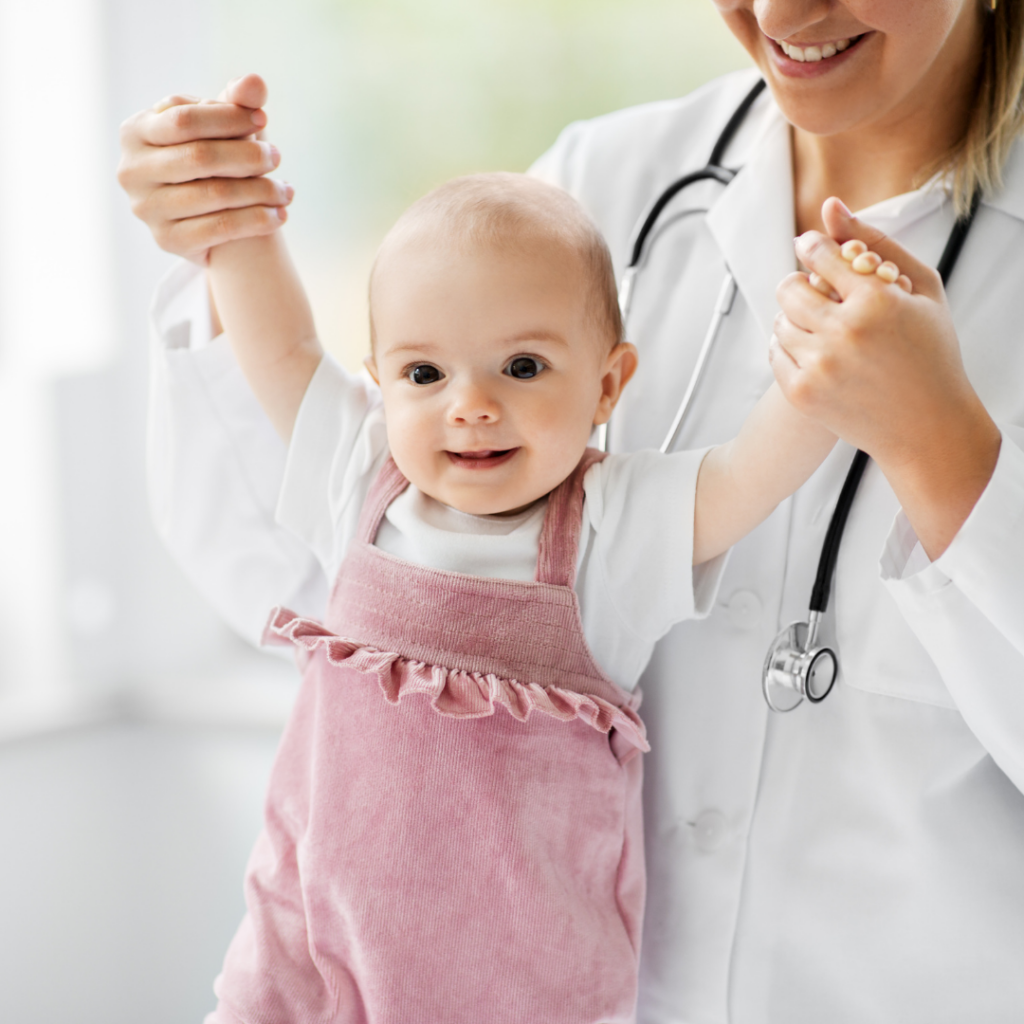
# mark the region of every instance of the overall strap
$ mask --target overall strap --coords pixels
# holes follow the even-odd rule
[[[540,540],[536,582],[553,584],[572,588],[575,582],[579,540],[581,530],[584,493],[583,488],[584,476],[591,466],[605,458],[606,453],[588,447],[574,472],[550,494]]]
[[[405,478],[389,454],[369,490],[363,506],[356,534],[356,540],[373,545],[381,521],[388,507],[408,486],[409,481]]]

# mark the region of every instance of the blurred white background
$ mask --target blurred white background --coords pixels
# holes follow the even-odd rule
[[[119,121],[173,91],[214,96],[230,76],[258,69],[271,85],[269,134],[285,155],[279,174],[297,187],[288,232],[326,343],[348,366],[357,367],[366,347],[365,279],[373,249],[388,224],[410,200],[451,175],[489,169],[525,169],[569,121],[647,100],[679,95],[746,60],[704,0],[275,0],[0,0],[0,193],[7,197],[0,218],[0,1020],[26,1024],[197,1023],[213,1004],[211,981],[242,912],[241,873],[259,823],[262,790],[295,683],[291,665],[251,650],[216,620],[162,551],[149,523],[145,496],[146,310],[153,287],[171,263],[132,217],[114,179]]]

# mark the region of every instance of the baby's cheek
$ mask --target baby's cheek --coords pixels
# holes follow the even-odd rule
[[[413,411],[385,403],[385,418],[389,447],[391,454],[402,473],[417,486],[421,486],[423,478],[430,475],[432,470],[431,459],[434,453],[430,441],[432,432]]]
[[[563,478],[570,473],[583,454],[592,430],[593,412],[592,403],[578,395],[564,395],[559,401],[545,404],[544,408],[537,410],[535,421],[538,439],[544,452],[544,461],[556,475],[561,472]]]

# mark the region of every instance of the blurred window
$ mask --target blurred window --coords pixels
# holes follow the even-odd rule
[[[636,103],[677,96],[748,61],[707,0],[211,0],[50,0],[46,3],[0,0],[0,137],[5,145],[0,175],[6,202],[0,241],[0,734],[126,705],[157,716],[183,712],[194,693],[193,713],[226,716],[288,705],[252,698],[257,659],[214,618],[158,545],[148,520],[145,495],[146,310],[153,287],[170,262],[130,213],[114,181],[119,122],[172,91],[215,96],[228,77],[257,69],[270,83],[270,135],[285,155],[279,174],[298,190],[287,230],[326,345],[355,370],[367,348],[365,289],[371,255],[388,226],[407,203],[450,176],[482,170],[525,170],[568,123]]]

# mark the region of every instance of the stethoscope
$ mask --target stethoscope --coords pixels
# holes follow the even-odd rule
[[[770,709],[779,712],[791,711],[805,699],[812,704],[819,703],[831,692],[838,674],[838,657],[832,648],[817,643],[820,626],[828,605],[842,535],[869,456],[858,449],[848,471],[826,533],[818,565],[806,621],[793,622],[780,632],[769,648],[762,670],[762,691]],[[687,187],[700,181],[715,180],[727,186],[740,171],[721,165],[727,147],[766,84],[763,78],[751,89],[730,118],[715,143],[707,165],[672,182],[657,198],[639,222],[619,291],[619,302],[624,325],[629,314],[636,280],[650,250],[644,248],[667,205]],[[673,448],[688,414],[725,318],[730,314],[738,287],[728,267],[690,379],[659,452],[665,453]],[[979,206],[980,193],[976,193],[968,213],[955,222],[937,267],[945,287],[955,266]],[[597,445],[607,451],[607,423],[598,430]]]

